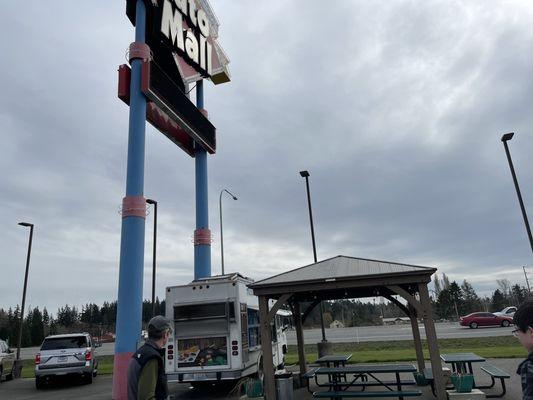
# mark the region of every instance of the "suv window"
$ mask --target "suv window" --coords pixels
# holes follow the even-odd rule
[[[87,340],[86,336],[77,336],[75,337],[51,338],[45,339],[42,345],[41,350],[57,350],[62,349],[77,348],[88,347]]]

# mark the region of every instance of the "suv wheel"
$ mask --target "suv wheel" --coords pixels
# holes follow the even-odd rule
[[[93,380],[93,373],[89,373],[83,376],[84,379],[83,379],[86,384],[92,384]]]
[[[36,389],[42,389],[44,386],[43,378],[36,376],[35,379],[35,383]]]
[[[507,320],[503,320],[501,324],[502,327],[508,327],[510,324],[511,323]]]
[[[470,328],[474,329],[478,328],[478,323],[474,322],[471,322],[469,326],[470,326]]]

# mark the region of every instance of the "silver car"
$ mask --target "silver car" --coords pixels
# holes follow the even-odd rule
[[[42,388],[47,379],[53,376],[64,375],[78,375],[82,377],[86,383],[92,383],[93,379],[97,374],[98,362],[97,362],[95,349],[97,345],[88,333],[79,333],[75,334],[66,334],[49,336],[45,338],[35,359],[35,381],[37,390]]]
[[[15,356],[13,351],[9,347],[5,341],[0,340],[0,383],[4,377],[7,380],[11,380],[13,377],[13,367]]]

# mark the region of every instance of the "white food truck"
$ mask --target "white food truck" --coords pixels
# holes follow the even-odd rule
[[[254,281],[236,273],[193,280],[188,285],[167,287],[166,292],[166,315],[173,323],[173,332],[167,344],[165,359],[166,374],[169,381],[188,382],[197,385],[224,380],[232,380],[258,373],[262,375],[262,359],[258,299],[248,287]],[[281,369],[284,365],[284,355],[287,351],[287,344],[285,332],[290,313],[281,309],[276,316],[272,331],[272,346],[274,365]]]

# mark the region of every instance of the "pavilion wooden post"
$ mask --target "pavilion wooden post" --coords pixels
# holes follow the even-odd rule
[[[424,368],[425,368],[425,364],[422,345],[420,333],[418,324],[417,313],[416,309],[411,305],[409,304],[408,308],[409,312],[408,316],[409,316],[411,324],[414,341],[414,343],[417,360],[419,372],[423,372]]]
[[[307,368],[305,354],[305,348],[303,330],[302,318],[300,306],[299,302],[295,302],[293,306],[293,313],[296,331],[298,351],[299,366],[300,372],[300,379],[302,379],[303,375],[307,372]]]
[[[437,337],[433,319],[430,299],[427,284],[420,283],[418,286],[420,297],[420,301],[423,310],[422,314],[424,322],[432,369],[437,400],[446,400],[447,396],[444,377],[442,367],[437,341]]]
[[[267,296],[259,296],[259,306],[260,324],[261,338],[262,358],[264,378],[264,396],[266,400],[276,400],[275,384],[273,360],[272,345],[272,333],[269,315],[268,298]]]

